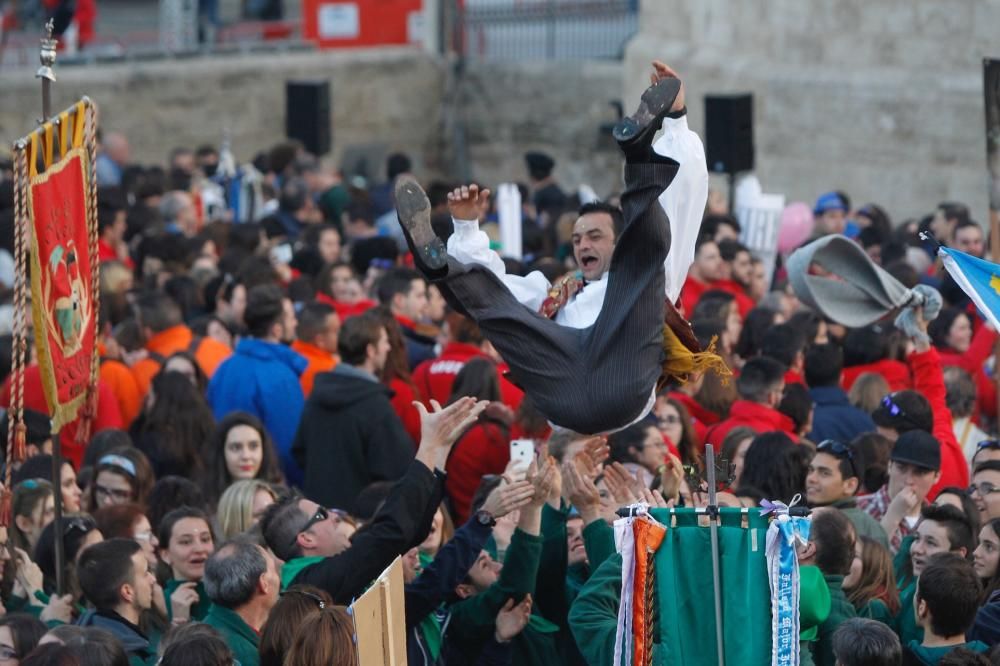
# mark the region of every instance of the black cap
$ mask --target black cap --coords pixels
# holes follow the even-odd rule
[[[921,430],[911,430],[900,435],[893,447],[890,457],[892,461],[909,464],[926,469],[937,471],[941,469],[941,447],[939,441],[928,433]]]
[[[533,177],[540,178],[548,177],[555,165],[554,159],[545,153],[537,152],[527,152],[524,157],[529,172]]]

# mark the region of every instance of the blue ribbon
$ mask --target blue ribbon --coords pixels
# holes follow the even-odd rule
[[[806,518],[788,516],[789,505],[765,500],[761,502],[763,515],[773,514],[775,518],[769,528],[767,544],[767,558],[772,610],[772,666],[797,666],[799,662],[799,604],[800,586],[796,542],[808,542],[811,522]]]

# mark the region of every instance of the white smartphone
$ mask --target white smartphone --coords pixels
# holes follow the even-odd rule
[[[523,478],[527,471],[530,464],[535,456],[534,440],[530,439],[515,439],[510,442],[510,458],[513,464],[513,468],[517,473],[519,478]]]

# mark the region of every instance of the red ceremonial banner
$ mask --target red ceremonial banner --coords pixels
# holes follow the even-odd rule
[[[84,148],[75,148],[41,174],[31,179],[29,194],[29,207],[31,214],[31,285],[32,313],[39,366],[54,429],[58,429],[75,418],[86,397],[95,349],[95,320],[91,262],[87,218],[87,154]]]

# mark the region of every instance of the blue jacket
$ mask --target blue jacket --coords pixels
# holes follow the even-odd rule
[[[130,665],[137,666],[141,664],[152,664],[156,662],[156,648],[137,626],[125,619],[114,611],[107,611],[89,610],[75,623],[82,627],[95,627],[108,631],[120,641],[129,658]]]
[[[245,411],[258,417],[264,424],[273,439],[289,484],[301,485],[302,473],[291,457],[291,447],[304,405],[304,398],[298,377],[308,365],[307,359],[283,345],[256,339],[243,339],[237,346],[234,354],[218,367],[209,384],[207,395],[209,403],[217,420],[234,411]]]
[[[815,404],[815,410],[813,420],[813,431],[806,437],[812,441],[818,443],[826,439],[832,439],[847,443],[863,433],[876,431],[876,427],[870,415],[850,404],[846,393],[839,386],[811,388],[809,392]]]

